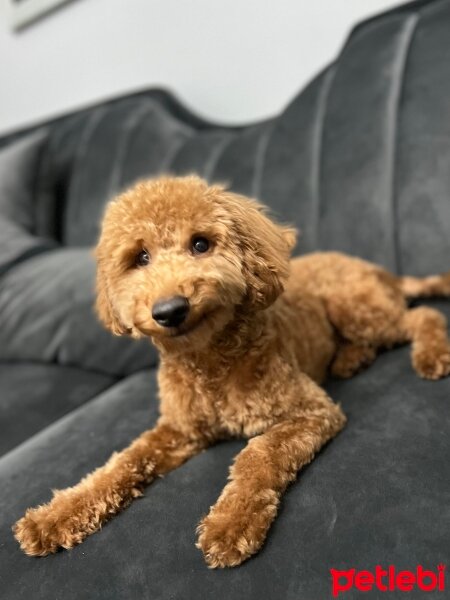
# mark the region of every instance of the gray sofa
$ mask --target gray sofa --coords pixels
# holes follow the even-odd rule
[[[181,174],[195,171],[210,180],[226,181],[237,191],[259,197],[281,217],[296,224],[302,233],[296,252],[334,248],[376,261],[399,273],[422,275],[450,269],[450,2],[446,0],[417,1],[356,26],[336,62],[326,69],[275,118],[245,127],[225,128],[199,119],[163,90],[148,90],[96,106],[0,139],[0,571],[1,600],[88,599],[250,599],[323,600],[331,597],[330,569],[373,569],[377,564],[413,569],[419,564],[433,569],[450,558],[450,379],[434,382],[419,380],[411,369],[407,347],[382,354],[371,368],[348,381],[328,381],[328,390],[349,416],[348,426],[318,457],[286,494],[278,517],[260,554],[235,570],[209,571],[194,544],[196,524],[216,499],[225,482],[230,461],[245,442],[236,440],[218,445],[152,485],[145,496],[77,548],[41,559],[25,557],[12,537],[11,526],[27,507],[49,500],[52,488],[70,486],[155,422],[158,412],[155,377],[158,357],[149,343],[111,337],[98,323],[92,309],[95,266],[91,254],[105,201],[137,179],[165,172]],[[450,314],[450,304],[436,300],[431,303]],[[428,592],[427,598],[443,598],[442,592]],[[422,598],[424,593],[412,591],[407,598]],[[378,591],[365,593],[366,598],[380,598]],[[355,589],[343,597],[360,598]]]

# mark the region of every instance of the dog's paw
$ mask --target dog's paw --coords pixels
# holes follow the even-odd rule
[[[219,504],[202,520],[197,529],[198,539],[196,546],[201,549],[209,567],[214,568],[233,567],[239,565],[259,550],[264,541],[269,527],[277,512],[278,500],[275,493],[271,489],[260,494],[256,494],[249,503],[243,506],[239,501],[232,509],[224,510]]]
[[[44,556],[57,552],[59,548],[69,549],[78,544],[94,529],[79,516],[71,514],[66,511],[56,510],[51,503],[36,508],[28,509],[25,514],[13,527],[14,536],[19,543],[21,548],[29,556]]]
[[[426,348],[413,352],[412,360],[414,368],[418,375],[426,379],[435,380],[448,376],[450,373],[450,346],[444,346],[446,347]]]
[[[359,346],[355,344],[346,343],[340,346],[334,359],[331,365],[331,372],[333,376],[344,379],[352,377],[364,368],[370,365],[375,358],[376,354],[375,350],[369,346]]]
[[[210,516],[205,518],[199,525],[197,529],[198,536],[197,547],[202,550],[205,559],[208,565],[212,568],[237,566],[252,555],[259,548],[254,548],[250,539],[241,531],[231,530],[225,519]]]

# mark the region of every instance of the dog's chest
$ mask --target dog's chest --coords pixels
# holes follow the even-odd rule
[[[291,408],[292,401],[283,390],[285,383],[291,379],[291,366],[280,357],[274,360],[271,356],[249,355],[214,382],[214,389],[210,388],[211,380],[206,379],[204,393],[209,399],[214,408],[215,419],[221,431],[234,436],[252,436],[263,432],[269,427],[287,415]],[[280,374],[282,381],[279,380]]]
[[[263,368],[253,368],[251,374],[246,370],[232,370],[219,364],[214,370],[194,369],[181,365],[167,365],[160,369],[159,378],[161,401],[161,413],[167,415],[183,429],[197,428],[227,435],[251,436],[263,431],[277,418],[276,410],[266,402],[262,402],[258,382],[263,376]]]

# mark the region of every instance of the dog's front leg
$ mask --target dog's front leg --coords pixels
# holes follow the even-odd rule
[[[329,401],[316,409],[310,408],[297,416],[280,422],[268,429],[265,433],[251,439],[246,447],[236,458],[230,472],[230,480],[216,503],[198,527],[199,536],[197,545],[203,552],[206,560],[210,567],[225,567],[238,565],[258,551],[264,542],[269,527],[276,515],[281,496],[288,484],[294,480],[298,470],[312,460],[316,452],[342,428],[345,422],[345,417],[338,406]],[[325,396],[324,392],[317,387],[318,392]]]
[[[55,491],[52,499],[49,503],[26,511],[25,516],[14,525],[14,533],[22,548],[28,555],[43,556],[57,551],[59,547],[70,548],[79,543],[88,535],[98,530],[104,522],[125,507],[136,497],[142,495],[142,488],[153,480],[155,476],[161,475],[175,468],[200,451],[207,445],[206,440],[198,436],[187,436],[165,424],[159,424],[155,428],[144,433],[127,448],[119,453],[113,454],[107,463],[90,474],[74,487]]]

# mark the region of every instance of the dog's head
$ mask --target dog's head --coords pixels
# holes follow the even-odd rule
[[[190,346],[206,345],[213,335],[224,328],[233,318],[238,305],[242,310],[254,311],[269,307],[283,290],[283,284],[288,276],[290,252],[295,240],[295,230],[274,223],[265,215],[265,208],[256,202],[230,192],[219,186],[209,186],[197,176],[179,178],[162,178],[138,184],[109,204],[107,208],[97,249],[97,312],[104,323],[114,334],[146,335],[163,344],[186,343],[188,337]]]

